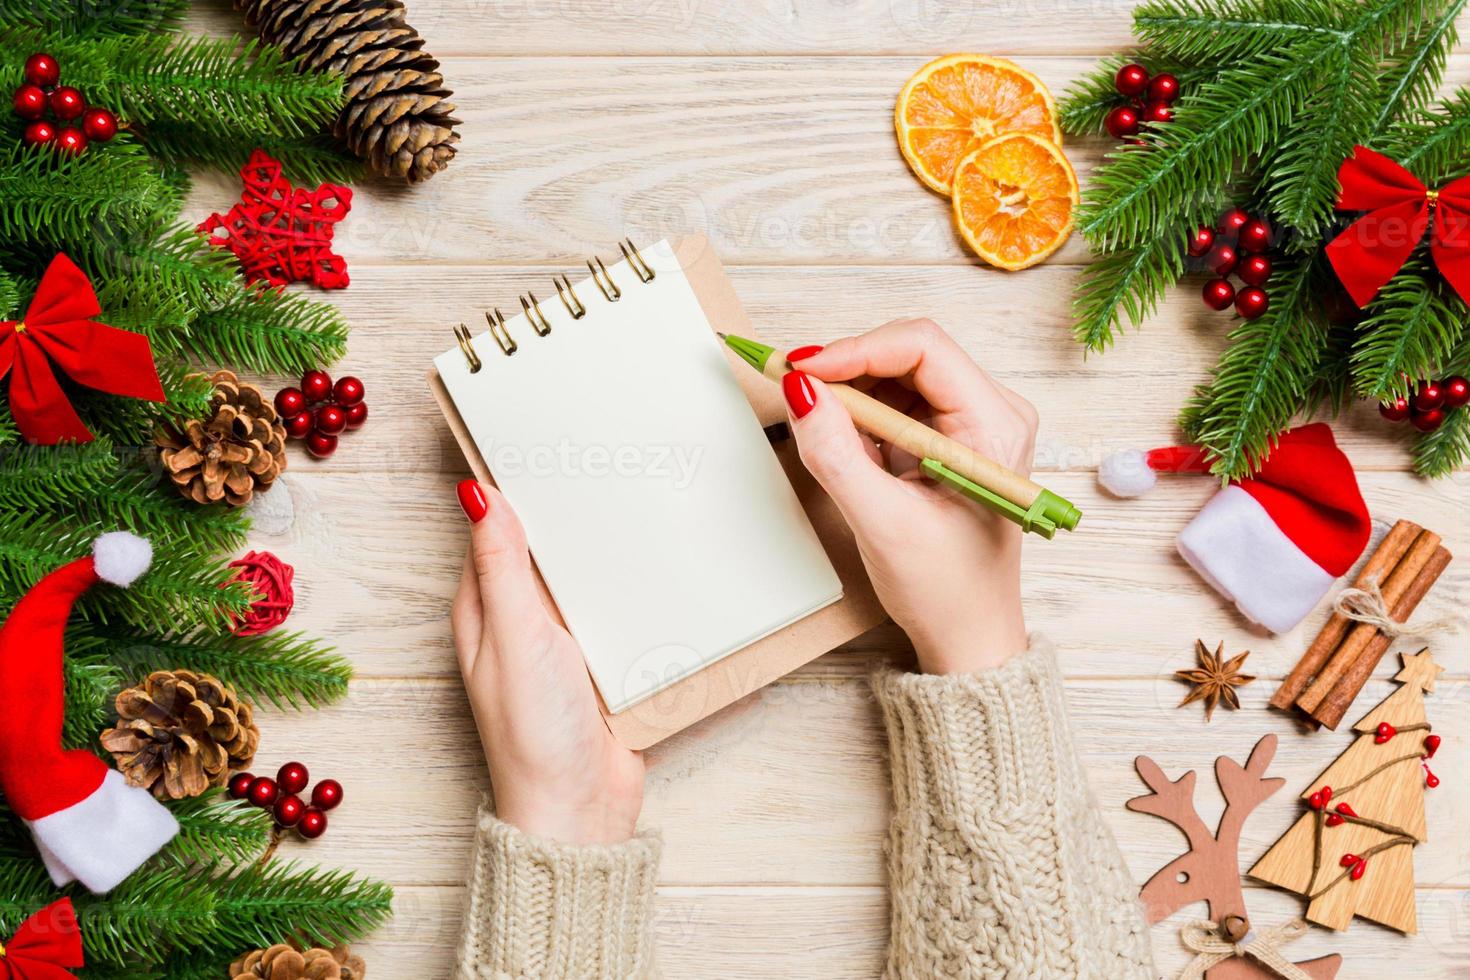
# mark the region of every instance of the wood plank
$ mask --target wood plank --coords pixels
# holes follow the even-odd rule
[[[1128,332],[1108,354],[1087,356],[1072,339],[1070,309],[1077,268],[1039,267],[1020,277],[993,270],[960,266],[866,267],[730,267],[733,283],[763,336],[783,345],[824,342],[899,318],[926,314],[942,324],[981,365],[1034,403],[1043,419],[1035,465],[1041,470],[1094,470],[1100,459],[1119,448],[1167,445],[1180,439],[1174,420],[1196,385],[1209,380],[1232,320],[1199,304],[1193,280],[1171,292],[1159,314],[1140,329]],[[463,461],[428,394],[423,377],[432,357],[453,345],[451,326],[461,321],[481,330],[485,309],[517,310],[519,296],[529,291],[554,304],[551,275],[572,265],[506,268],[377,265],[355,273],[352,287],[329,298],[342,308],[352,327],[349,354],[334,371],[359,374],[369,386],[370,424],[344,438],[341,450],[325,465],[312,460],[297,446],[293,451],[293,472],[464,471]],[[1339,439],[1358,469],[1406,469],[1413,435],[1409,427],[1384,424],[1371,403],[1355,404],[1334,426]],[[1425,484],[1432,493],[1451,493],[1454,483]]]
[[[925,189],[912,175],[897,149],[891,122],[896,92],[924,59],[909,57],[693,58],[468,58],[446,64],[464,118],[462,151],[448,171],[410,192],[398,187],[356,197],[353,215],[337,227],[337,240],[350,268],[367,261],[433,262],[555,262],[574,265],[628,233],[641,242],[696,231],[708,234],[724,259],[731,262],[978,264],[952,230],[948,200]],[[1091,57],[1031,57],[1023,60],[1058,94],[1096,62]],[[238,180],[212,173],[199,179],[190,197],[191,213],[227,208],[238,196]],[[1069,154],[1083,181],[1112,145],[1101,138],[1068,142]],[[1470,54],[1452,56],[1447,84],[1470,82]],[[1087,248],[1076,235],[1051,262],[1084,262]]]
[[[764,690],[651,752],[644,822],[662,831],[667,845],[660,880],[666,884],[880,885],[889,796],[882,722],[863,679],[814,681],[799,678]],[[448,885],[462,881],[476,806],[486,786],[484,760],[457,680],[357,681],[347,702],[330,709],[285,717],[267,711],[257,768],[270,772],[290,756],[343,781],[348,802],[332,815],[331,833],[313,844],[287,843],[282,855],[347,866],[401,884]],[[1345,734],[1303,735],[1287,717],[1265,710],[1262,696],[1240,712],[1219,712],[1209,726],[1197,710],[1175,710],[1179,689],[1166,672],[1175,664],[1165,663],[1156,677],[1143,680],[1077,680],[1067,686],[1074,727],[1104,818],[1117,834],[1135,879],[1141,882],[1183,850],[1183,838],[1156,818],[1126,812],[1122,803],[1145,790],[1133,769],[1134,756],[1146,751],[1175,779],[1186,768],[1201,769],[1198,808],[1207,820],[1217,817],[1221,803],[1208,770],[1219,753],[1244,757],[1261,734],[1274,731],[1283,740],[1271,772],[1287,785],[1252,817],[1241,840],[1242,868],[1264,852],[1300,812],[1299,794],[1351,741]],[[1470,887],[1470,838],[1454,832],[1454,815],[1470,805],[1470,782],[1450,777],[1427,795],[1429,842],[1414,851],[1419,886]],[[1429,706],[1431,723],[1446,736],[1447,760],[1470,727],[1470,702],[1452,696],[1460,683],[1445,678]],[[1387,694],[1392,685],[1383,679],[1369,686],[1354,719]]]
[[[765,980],[773,976],[827,980],[834,977],[870,977],[880,975],[886,953],[888,904],[883,888],[758,888],[659,889],[655,926],[660,969],[669,977]],[[1460,890],[1420,892],[1424,934],[1406,944],[1370,926],[1337,935],[1318,929],[1288,947],[1291,957],[1299,960],[1338,951],[1345,957],[1344,978],[1410,976],[1417,980],[1458,980],[1470,970],[1470,943],[1466,943],[1465,914],[1470,905],[1470,892]],[[460,931],[463,890],[449,887],[399,888],[395,919],[362,948],[372,973],[392,977],[449,976]],[[1156,964],[1161,976],[1177,976],[1188,961],[1188,953],[1173,934],[1187,916],[1182,914],[1153,929]],[[1291,896],[1251,888],[1246,898],[1265,924],[1275,924],[1292,916]]]
[[[355,439],[374,439],[371,427],[351,436],[330,464],[290,469],[275,494],[290,494],[296,522],[282,533],[253,532],[252,547],[271,549],[297,568],[297,607],[289,625],[330,639],[348,653],[364,676],[456,676],[449,645],[448,606],[459,577],[467,535],[452,489],[460,474],[433,467],[420,472],[336,473],[336,461],[365,450]],[[1088,473],[1050,474],[1046,482],[1085,511],[1080,530],[1050,542],[1035,538],[1025,543],[1024,578],[1029,626],[1050,635],[1065,653],[1065,669],[1073,676],[1151,676],[1186,664],[1195,638],[1253,650],[1253,673],[1282,677],[1295,663],[1326,615],[1325,607],[1291,633],[1271,638],[1248,633],[1242,618],[1204,585],[1174,552],[1173,539],[1213,490],[1210,480],[1186,480],[1130,502],[1107,498]],[[1385,521],[1401,514],[1446,531],[1460,526],[1463,493],[1452,482],[1440,490],[1401,473],[1364,473],[1361,479],[1372,511]],[[874,657],[899,657],[908,648],[900,632],[889,627],[871,633],[806,670],[815,675],[860,675]],[[1454,598],[1470,589],[1470,562],[1454,562],[1422,611],[1429,618],[1449,613]],[[1270,684],[1245,691],[1247,703],[1265,704]],[[1138,633],[1131,624],[1154,623],[1150,632]]]

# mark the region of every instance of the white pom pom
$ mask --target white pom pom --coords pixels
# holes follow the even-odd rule
[[[1112,454],[1104,459],[1099,467],[1098,474],[1099,483],[1114,496],[1126,498],[1140,496],[1153,488],[1157,481],[1157,474],[1148,466],[1146,454],[1142,450],[1130,449]]]
[[[149,541],[128,532],[118,531],[103,534],[96,539],[93,546],[94,566],[100,579],[124,587],[129,586],[147,570],[151,563],[152,549]]]

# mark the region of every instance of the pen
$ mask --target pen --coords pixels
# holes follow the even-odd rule
[[[1058,528],[1070,531],[1076,528],[1082,513],[1070,502],[1020,474],[846,384],[827,382],[826,387],[840,400],[859,428],[891,445],[899,447],[921,461],[920,471],[1020,525],[1023,530],[1051,539]],[[719,333],[720,338],[745,361],[770,380],[778,381],[794,367],[770,346],[741,337]]]

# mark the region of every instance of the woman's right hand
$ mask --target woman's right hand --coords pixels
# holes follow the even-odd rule
[[[1027,647],[1020,595],[1020,527],[920,475],[917,459],[875,442],[855,428],[849,415],[823,382],[847,382],[1022,474],[1030,473],[1038,414],[1023,398],[992,380],[934,321],[918,319],[892,322],[861,336],[839,340],[823,348],[801,348],[788,355],[796,369],[782,380],[790,421],[804,464],[834,500],[854,532],[866,568],[881,603],[914,644],[922,671],[957,674],[997,666]]]

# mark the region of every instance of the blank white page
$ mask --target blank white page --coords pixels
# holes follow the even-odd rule
[[[622,711],[683,677],[841,598],[840,582],[721,350],[720,345],[667,241],[642,251],[657,277],[645,285],[625,262],[608,267],[623,296],[610,303],[590,277],[573,288],[589,312],[576,321],[551,289],[535,288],[552,332],[539,337],[523,314],[506,322],[519,348],[507,357],[488,332],[472,340],[484,368],[473,374],[458,346],[436,358],[435,366],[496,481],[526,526],[532,553],[610,711]]]

